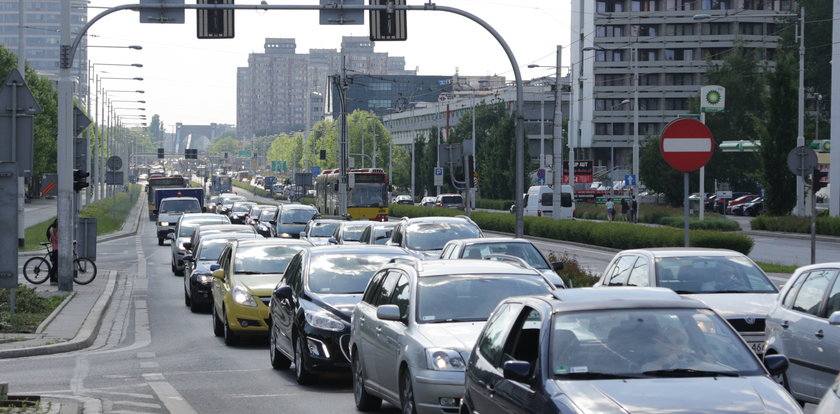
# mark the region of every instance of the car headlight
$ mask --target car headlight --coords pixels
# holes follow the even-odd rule
[[[251,294],[243,287],[238,285],[233,288],[232,297],[235,303],[244,306],[256,307],[257,303]]]
[[[158,226],[168,226],[171,224],[168,222],[162,221],[157,223]]]
[[[311,327],[332,331],[343,331],[345,327],[344,322],[325,312],[304,311],[305,320]]]
[[[291,235],[288,233],[282,233],[278,236],[281,238],[291,238]]]
[[[429,369],[440,371],[465,371],[465,363],[463,357],[455,350],[440,348],[428,348],[426,351]]]
[[[210,284],[212,282],[213,278],[211,274],[205,274],[197,274],[195,278],[197,282],[206,285]]]

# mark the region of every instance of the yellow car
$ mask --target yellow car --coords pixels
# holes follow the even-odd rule
[[[234,345],[240,336],[253,335],[267,335],[269,311],[268,305],[274,288],[280,280],[291,258],[302,249],[312,245],[307,241],[294,239],[250,239],[233,241],[222,251],[217,265],[211,266],[213,278],[212,294],[213,300],[212,312],[214,332],[215,336],[223,336],[226,345]]]

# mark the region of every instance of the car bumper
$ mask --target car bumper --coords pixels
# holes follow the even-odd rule
[[[417,408],[417,412],[421,414],[447,414],[458,413],[460,401],[464,393],[464,372],[453,372],[426,370],[416,370],[412,372],[414,379],[414,383],[415,403]],[[450,399],[455,402],[453,406],[445,406],[441,405],[441,399]]]
[[[190,280],[190,288],[191,300],[200,304],[204,304],[208,305],[212,303],[212,293],[211,284],[204,284],[191,277]]]
[[[309,350],[309,357],[306,362],[306,368],[312,371],[320,372],[331,371],[346,371],[350,370],[349,349],[350,334],[349,329],[342,332],[327,331],[306,326],[304,332]]]
[[[231,329],[240,335],[267,335],[268,331],[268,327],[267,320],[269,316],[269,309],[262,302],[258,300],[258,305],[255,307],[242,306],[235,303],[231,300],[226,300],[227,314],[228,323]]]

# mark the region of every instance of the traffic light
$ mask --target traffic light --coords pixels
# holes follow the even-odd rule
[[[158,148],[157,151],[157,157],[160,159],[165,159],[164,148]]]
[[[828,172],[819,170],[819,168],[814,168],[812,175],[812,191],[815,193],[821,189],[827,186],[827,182],[823,182],[823,178],[825,178],[828,176]]]
[[[74,187],[74,191],[78,192],[90,185],[87,181],[87,179],[90,175],[89,172],[77,169],[73,169]]]
[[[474,161],[473,156],[468,156],[467,159],[467,173],[465,179],[466,180],[473,180],[475,175],[474,166]],[[469,184],[470,187],[474,187],[475,185],[473,181],[470,181]]]
[[[319,151],[319,159],[321,160],[325,160],[327,159],[326,154],[326,150],[323,149]]]
[[[198,151],[197,149],[185,149],[185,151],[184,155],[185,159],[197,159]]]

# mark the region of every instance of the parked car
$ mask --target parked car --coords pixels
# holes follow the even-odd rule
[[[436,197],[432,196],[427,196],[422,198],[419,204],[419,206],[430,207],[434,207],[435,205]]]
[[[699,301],[682,298],[670,290],[651,288],[627,288],[620,291],[605,289],[571,289],[554,291],[552,295],[508,298],[498,305],[477,339],[467,362],[462,413],[709,413],[801,413],[800,406],[768,375],[782,373],[787,366],[787,359],[779,354],[764,357],[764,366],[726,322],[709,307]]]
[[[442,249],[447,242],[454,239],[483,237],[481,230],[477,224],[468,217],[460,215],[453,217],[428,217],[406,218],[401,219],[396,226],[387,245],[402,247],[412,254],[422,258],[439,258]]]
[[[743,196],[751,194],[750,192],[740,192],[732,191],[732,198],[725,199],[720,197],[716,197],[714,204],[713,211],[719,213],[723,214],[725,212],[724,205],[728,205],[730,203],[734,200]]]
[[[181,216],[176,224],[174,232],[166,237],[171,240],[170,246],[171,248],[171,269],[176,276],[183,276],[185,265],[183,259],[186,253],[186,249],[184,243],[188,242],[196,230],[200,225],[217,224],[230,224],[229,220],[226,216],[222,216],[217,214],[197,213],[189,213]]]
[[[757,354],[763,354],[765,337],[765,321],[778,296],[778,290],[760,268],[746,256],[738,252],[722,249],[684,248],[652,248],[620,251],[611,261],[595,287],[621,287],[625,286],[669,288],[680,294],[702,301],[724,317],[734,327]]]
[[[331,240],[330,238],[330,243],[335,244],[359,244],[360,242],[361,236],[365,229],[371,226],[373,222],[367,221],[344,221],[335,230]]]
[[[333,238],[334,231],[345,221],[336,219],[313,219],[308,222],[300,233],[300,239],[308,240],[311,243],[316,246],[330,244],[330,239]]]
[[[835,414],[840,412],[840,375],[838,375],[830,389],[825,394],[813,413],[815,414]]]
[[[397,195],[393,200],[393,204],[402,204],[413,205],[414,203],[412,197],[409,195]]]
[[[749,194],[742,196],[728,202],[726,209],[727,214],[734,215],[738,215],[733,209],[741,205],[755,200],[756,199],[760,198],[760,196],[756,194]]]
[[[299,204],[281,204],[278,208],[276,216],[271,222],[274,227],[274,237],[287,238],[300,238],[300,234],[310,220],[319,216],[318,210],[314,206]]]
[[[191,312],[195,313],[205,309],[209,310],[212,300],[212,293],[211,289],[213,280],[211,266],[218,263],[219,256],[225,247],[233,240],[243,240],[259,238],[259,235],[252,233],[218,233],[204,236],[195,248],[194,253],[185,255],[184,260],[185,264],[184,295],[185,305],[190,307]]]
[[[761,197],[750,202],[742,204],[741,210],[744,216],[751,216],[753,217],[761,215],[764,213],[764,199],[765,198]]]
[[[529,265],[542,273],[557,288],[566,288],[565,283],[556,272],[563,268],[563,262],[551,263],[530,240],[518,238],[493,238],[458,239],[447,242],[442,251],[440,259],[484,259],[492,255],[509,255],[523,259]]]
[[[393,230],[397,223],[395,222],[373,222],[373,224],[365,229],[360,236],[360,243],[367,244],[386,245],[389,240],[390,240]]]
[[[383,399],[401,408],[403,413],[430,413],[457,412],[463,392],[465,362],[482,327],[496,304],[506,297],[548,293],[553,287],[540,273],[531,268],[508,262],[461,260],[437,260],[423,261],[413,258],[409,260],[396,260],[375,273],[353,313],[351,321],[350,351],[355,403],[360,411],[378,409]]]
[[[810,265],[798,268],[783,288],[775,305],[768,316],[766,326],[767,339],[765,352],[769,354],[783,354],[790,358],[790,368],[783,376],[780,381],[798,401],[817,403],[830,388],[840,369],[840,276],[840,262]]]
[[[235,345],[241,335],[268,335],[267,321],[269,314],[268,305],[273,290],[279,281],[292,257],[300,250],[311,245],[307,241],[287,239],[261,239],[259,240],[236,240],[228,244],[219,256],[219,264],[211,266],[213,280],[212,287],[212,297],[213,303],[211,307],[214,335],[224,337],[225,345]]]
[[[463,210],[465,209],[464,198],[459,194],[441,194],[436,197],[435,202],[435,207],[449,208],[453,208]]]
[[[350,315],[374,272],[394,257],[405,255],[405,251],[399,248],[383,246],[344,246],[316,247],[302,250],[292,259],[287,270],[271,296],[269,324],[270,338],[269,352],[272,366],[277,369],[288,369],[293,359],[295,364],[295,377],[300,384],[309,384],[316,382],[320,372],[350,370],[349,351]]]

